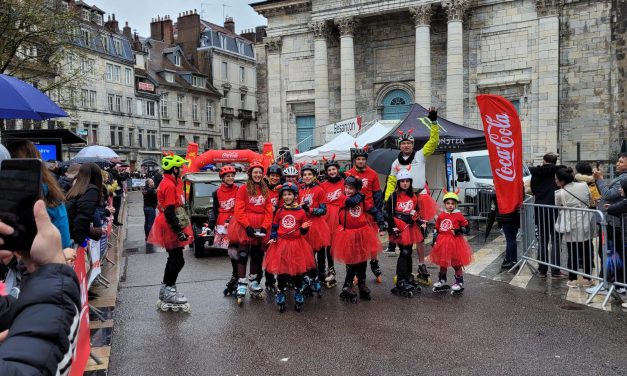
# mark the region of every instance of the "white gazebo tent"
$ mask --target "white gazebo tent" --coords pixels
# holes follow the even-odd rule
[[[347,133],[341,133],[329,142],[317,148],[301,153],[294,155],[294,162],[298,163],[314,161],[315,160],[321,160],[323,157],[330,158],[335,154],[335,160],[350,160],[350,148],[355,144],[355,139]]]

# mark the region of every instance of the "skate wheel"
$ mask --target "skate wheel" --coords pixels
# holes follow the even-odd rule
[[[191,307],[188,302],[187,304],[183,305],[182,310],[182,311],[187,313],[191,312]]]
[[[398,277],[396,274],[393,279],[393,284],[396,285],[398,281]]]
[[[376,282],[377,284],[381,284],[382,282],[382,278],[381,276],[377,276],[376,278]]]
[[[240,307],[241,306],[244,300],[244,298],[242,297],[237,297],[237,303]]]
[[[159,310],[161,307],[161,300],[158,300],[156,304],[156,306]]]
[[[174,312],[178,312],[180,308],[178,307],[173,307],[170,309]]]

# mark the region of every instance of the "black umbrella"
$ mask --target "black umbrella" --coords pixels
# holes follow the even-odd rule
[[[389,175],[392,164],[397,157],[400,151],[396,149],[378,149],[368,153],[368,166],[373,169],[378,173],[382,175]]]
[[[159,163],[151,159],[146,159],[148,160],[144,160],[141,164],[141,166],[145,167],[148,166],[158,166],[159,164]]]
[[[60,166],[67,166],[73,164],[77,164],[94,163],[98,165],[99,167],[103,168],[113,166],[113,163],[105,159],[97,157],[77,157],[67,161],[63,162]]]

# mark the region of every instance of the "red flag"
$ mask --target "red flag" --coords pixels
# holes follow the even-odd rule
[[[89,358],[90,350],[90,338],[89,315],[87,288],[88,281],[85,264],[85,248],[78,247],[74,267],[80,286],[81,298],[82,308],[81,306],[79,329],[77,343],[73,356],[72,365],[70,372],[70,376],[74,376],[83,375],[85,369]]]
[[[505,214],[515,211],[521,205],[523,196],[523,181],[522,176],[523,172],[522,135],[520,121],[516,110],[510,102],[501,96],[491,95],[479,95],[476,99],[479,107],[484,129],[498,204],[499,212]]]

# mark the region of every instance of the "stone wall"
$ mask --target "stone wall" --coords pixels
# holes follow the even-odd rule
[[[616,84],[612,86],[616,100],[616,106],[613,127],[610,132],[610,154],[610,160],[620,150],[619,145],[627,139],[627,112],[626,107],[627,103],[627,99],[625,95],[627,91],[627,80],[625,76],[627,72],[627,5],[624,0],[612,0],[613,7],[612,22],[613,29],[612,34],[615,50],[613,54],[615,63],[613,69]]]

